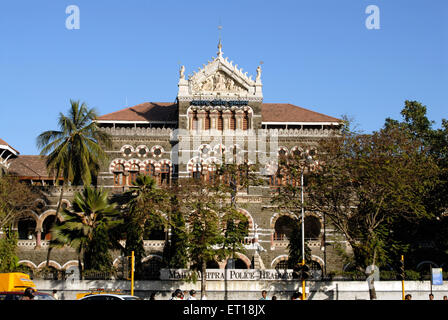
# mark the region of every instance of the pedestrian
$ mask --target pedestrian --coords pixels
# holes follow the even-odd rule
[[[19,300],[33,300],[34,298],[34,294],[35,290],[31,287],[27,287],[24,292],[24,294],[22,298]]]
[[[299,292],[294,292],[294,293],[291,298],[291,300],[301,300],[302,294]]]
[[[157,292],[153,292],[152,294],[151,292],[150,299],[151,300],[157,300],[155,299],[156,293]]]
[[[445,296],[443,296],[443,300],[448,300],[448,298],[445,294]]]
[[[277,300],[277,297],[274,295],[273,295],[271,300]]]
[[[407,294],[405,297],[405,300],[412,300],[412,295],[411,294]]]
[[[429,300],[434,300],[434,296],[431,292],[429,295]]]
[[[262,294],[262,298],[258,299],[261,300],[268,300],[267,295],[267,291],[265,290],[263,290],[261,294]]]
[[[189,295],[190,296],[186,299],[189,300],[197,300],[196,295],[196,291],[194,290],[190,290]]]
[[[53,297],[57,300],[59,300],[58,293],[57,295],[57,290],[53,290],[52,293]]]
[[[183,294],[181,290],[180,289],[176,289],[172,296],[173,297],[169,300],[183,300]]]

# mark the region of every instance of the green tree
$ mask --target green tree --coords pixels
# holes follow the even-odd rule
[[[127,207],[125,212],[124,223],[126,238],[126,244],[124,250],[125,256],[130,256],[132,251],[134,251],[135,261],[136,277],[140,277],[143,273],[143,265],[141,261],[145,257],[144,242],[145,229],[149,230],[167,226],[167,220],[162,213],[167,211],[169,207],[169,203],[168,199],[169,195],[166,190],[157,187],[156,181],[152,177],[144,175],[138,175],[130,190],[124,193],[119,202],[126,204]]]
[[[13,272],[18,266],[18,258],[16,254],[17,244],[18,239],[17,232],[12,231],[12,226],[14,221],[20,218],[21,214],[26,211],[35,209],[36,200],[41,196],[29,186],[19,181],[16,177],[10,176],[0,176],[0,231],[4,232],[0,237],[0,272]]]
[[[169,221],[168,223],[171,229],[171,235],[170,239],[167,239],[164,249],[164,263],[170,268],[178,269],[187,268],[188,264],[188,236],[184,216],[179,206],[178,190],[176,185],[172,187],[170,194],[170,198],[171,204],[169,214]]]
[[[406,245],[402,253],[406,253],[407,266],[415,266],[423,260],[431,260],[443,264],[448,263],[448,244],[446,240],[448,235],[448,221],[446,213],[448,206],[448,198],[444,195],[448,194],[448,123],[447,119],[442,119],[440,128],[434,129],[435,122],[427,119],[427,107],[417,101],[406,101],[401,113],[401,121],[388,118],[385,123],[386,128],[394,127],[409,133],[413,140],[417,141],[424,147],[419,151],[430,157],[437,165],[438,172],[433,184],[427,186],[428,191],[424,196],[423,203],[429,215],[421,219],[408,219],[404,218],[396,220],[393,227],[392,240]],[[433,245],[422,247],[422,242]],[[398,262],[400,256],[396,256],[394,260]]]
[[[299,219],[295,220],[289,240],[288,248],[289,250],[288,267],[292,268],[301,263],[304,256],[302,254],[302,229],[301,225],[302,217],[302,212],[307,206],[305,199],[302,203],[302,187],[306,190],[305,179],[310,172],[311,164],[306,161],[306,150],[297,150],[293,154],[281,156],[278,163],[277,171],[275,172],[276,178],[282,182],[277,188],[277,192],[273,196],[271,202],[282,212],[294,213]],[[306,243],[304,244],[305,254],[305,264],[311,261],[310,249]],[[305,186],[302,186],[302,175],[304,176],[303,182]]]
[[[13,272],[17,269],[19,260],[16,253],[17,243],[18,237],[16,232],[7,227],[8,228],[4,228],[4,233],[3,237],[0,237],[0,273]]]
[[[18,218],[20,214],[25,211],[35,209],[35,201],[41,196],[29,186],[19,181],[16,177],[10,176],[4,176],[0,178],[0,229],[10,226],[13,221]]]
[[[71,105],[67,115],[60,113],[58,119],[59,130],[51,130],[41,133],[37,138],[37,145],[40,150],[41,155],[47,155],[46,165],[49,170],[54,173],[55,177],[62,179],[62,183],[59,200],[53,222],[55,223],[59,214],[63,198],[64,190],[68,183],[72,185],[90,185],[92,181],[92,177],[96,175],[101,164],[107,157],[103,147],[110,147],[111,143],[110,136],[101,130],[94,120],[98,117],[95,109],[88,109],[87,105],[78,101],[69,100]],[[51,249],[50,245],[47,255],[47,267],[49,263]]]
[[[233,260],[235,259],[235,253],[245,253],[245,249],[243,243],[244,238],[248,236],[249,230],[249,225],[247,217],[235,208],[232,206],[226,206],[222,209],[223,214],[222,219],[222,223],[224,227],[224,236],[222,246],[223,255],[225,255]]]
[[[295,220],[289,241],[288,246],[288,268],[292,269],[296,267],[297,265],[302,263],[302,257],[303,259],[302,250],[302,232],[301,227],[298,220]],[[309,265],[312,262],[311,257],[312,256],[310,246],[305,245],[305,263]]]
[[[319,155],[320,171],[310,173],[308,184],[308,204],[311,210],[324,213],[344,236],[352,247],[356,266],[363,271],[370,265],[381,266],[390,262],[388,243],[393,222],[402,217],[410,219],[430,216],[423,202],[437,179],[437,165],[424,151],[424,145],[396,126],[387,126],[379,131],[371,134],[359,134],[345,131],[339,138],[323,140],[319,147]],[[377,298],[373,285],[370,292],[372,300]],[[399,243],[395,243],[395,249],[401,250]]]
[[[93,232],[91,241],[89,241],[86,247],[84,254],[84,265],[86,266],[86,270],[91,270],[103,272],[111,272],[113,268],[113,261],[111,253],[109,249],[111,248],[111,240],[114,239],[110,237],[109,232],[112,226],[107,222],[101,220],[96,226],[94,232]]]
[[[216,188],[217,184],[206,183],[199,179],[184,179],[178,187],[181,192],[180,197],[181,209],[187,224],[187,236],[188,248],[187,250],[192,270],[201,273],[201,298],[206,294],[206,271],[207,263],[225,258],[228,254],[223,250],[218,250],[222,245],[224,241],[223,228],[220,216],[221,210],[226,196]]]
[[[81,280],[83,276],[83,263],[85,270],[90,270],[98,268],[102,270],[111,266],[109,249],[117,248],[116,239],[109,237],[107,233],[123,223],[120,212],[117,209],[115,203],[109,203],[108,197],[108,193],[100,189],[95,189],[86,185],[82,193],[77,192],[74,197],[72,209],[65,208],[62,214],[63,222],[58,225],[54,225],[52,229],[52,238],[50,242],[50,246],[55,247],[61,247],[67,244],[77,250]],[[97,264],[101,261],[102,265]]]
[[[224,229],[224,238],[222,250],[224,255],[226,255],[234,260],[236,252],[244,253],[245,249],[243,243],[244,238],[248,236],[249,232],[249,222],[246,216],[240,211],[241,207],[238,203],[238,195],[243,191],[249,192],[250,186],[258,186],[264,184],[264,180],[258,175],[259,165],[250,163],[246,155],[238,154],[236,146],[234,147],[231,155],[231,159],[226,159],[225,152],[221,152],[221,161],[215,165],[213,172],[216,172],[216,180],[212,181],[226,199],[230,196],[230,203],[226,202],[221,208],[222,218]]]

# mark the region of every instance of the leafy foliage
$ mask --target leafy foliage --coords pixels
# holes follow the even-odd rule
[[[16,177],[8,176],[0,177],[0,229],[9,225],[23,213],[28,210],[33,210],[35,207],[35,200],[39,199],[39,194],[33,190],[30,186],[20,182]]]
[[[324,213],[345,236],[353,249],[356,264],[361,271],[371,264],[382,265],[390,262],[391,251],[404,249],[399,242],[391,242],[390,231],[393,224],[398,219],[414,220],[432,216],[423,203],[437,180],[437,165],[425,151],[425,146],[410,135],[396,126],[387,126],[379,131],[371,134],[359,134],[346,131],[339,137],[321,142],[319,149],[320,170],[312,173],[309,180],[308,195],[309,204],[313,210]]]
[[[17,238],[17,233],[9,228],[3,228],[4,236],[0,238],[0,272],[11,272],[15,271],[18,267],[18,262],[19,260],[16,254],[17,241],[18,237]]]
[[[57,225],[52,228],[52,239],[50,243],[51,247],[60,247],[66,245],[70,246],[77,250],[81,269],[82,261],[84,261],[84,269],[102,268],[110,266],[110,255],[108,250],[114,247],[114,240],[108,236],[108,232],[122,223],[122,219],[120,219],[120,213],[116,208],[116,204],[110,204],[108,200],[108,193],[100,189],[95,189],[91,187],[85,187],[82,193],[76,193],[73,202],[72,210],[67,208],[62,212],[63,223]]]
[[[99,129],[98,124],[94,121],[97,117],[96,109],[88,109],[86,104],[76,101],[70,100],[71,107],[67,115],[60,113],[58,120],[59,130],[52,130],[46,131],[40,134],[37,139],[37,145],[43,155],[48,155],[47,160],[47,167],[54,172],[56,177],[62,177],[65,183],[69,181],[74,185],[89,185],[92,181],[92,175],[96,174],[102,161],[107,158],[101,143],[108,147],[111,144],[109,135]]]
[[[123,196],[119,197],[118,201],[125,206],[124,223],[122,227],[126,240],[124,251],[124,256],[130,256],[132,251],[134,251],[135,260],[136,278],[143,272],[143,265],[141,261],[145,257],[145,253],[143,239],[144,239],[145,229],[153,229],[162,226],[167,226],[167,221],[161,212],[165,212],[169,209],[168,194],[165,190],[158,188],[155,181],[152,177],[143,175],[138,175],[130,190],[124,193]]]

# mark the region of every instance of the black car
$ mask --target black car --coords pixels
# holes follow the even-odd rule
[[[24,291],[9,291],[7,292],[0,292],[0,301],[15,300],[21,300],[24,295]],[[38,292],[34,292],[34,300],[57,300],[50,294],[46,293],[37,291]]]

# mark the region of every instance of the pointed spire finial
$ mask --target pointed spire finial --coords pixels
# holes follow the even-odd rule
[[[218,51],[218,57],[222,56],[222,51],[221,34],[222,26],[220,22],[218,26],[219,34]]]
[[[222,46],[221,39],[220,37],[218,44],[218,53],[217,51],[218,56],[222,56]]]

